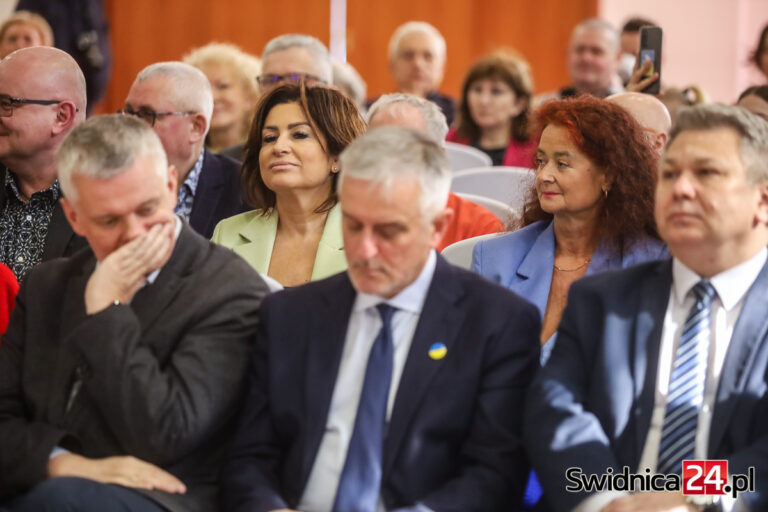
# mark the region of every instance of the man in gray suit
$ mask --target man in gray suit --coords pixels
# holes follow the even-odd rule
[[[707,105],[681,111],[660,164],[655,206],[657,227],[674,258],[584,279],[572,285],[551,358],[535,380],[526,402],[525,435],[533,466],[541,480],[545,499],[554,510],[654,511],[768,509],[768,320],[765,313],[768,300],[768,122],[736,107]],[[754,474],[755,491],[738,495],[685,496],[680,492],[630,492],[626,490],[576,489],[580,474],[587,477],[628,472],[641,475],[663,474],[666,482],[680,478],[683,460],[726,459],[730,476]],[[717,485],[726,486],[724,474]]]
[[[9,510],[148,511],[215,511],[217,479],[222,456],[244,388],[252,337],[256,328],[260,303],[267,286],[240,257],[205,240],[174,214],[176,171],[169,166],[160,141],[148,124],[129,116],[95,117],[74,130],[56,154],[64,211],[75,232],[87,239],[90,247],[69,258],[44,263],[32,270],[19,293],[17,305],[0,349],[0,492]]]

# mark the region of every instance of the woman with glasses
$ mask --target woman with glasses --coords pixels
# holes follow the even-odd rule
[[[226,154],[242,160],[243,147],[255,109],[259,94],[256,78],[260,72],[260,63],[258,59],[244,52],[234,45],[222,43],[212,43],[195,49],[184,57],[183,61],[201,70],[209,80],[213,92],[214,108],[210,123],[210,128],[206,138],[206,148],[214,154],[231,148]]]
[[[233,249],[258,271],[271,277],[285,286],[292,286],[327,277],[346,269],[341,230],[341,213],[336,194],[336,180],[340,171],[338,157],[346,146],[365,131],[365,124],[356,106],[341,92],[323,87],[308,87],[303,81],[298,84],[283,84],[267,93],[260,100],[246,145],[246,154],[242,170],[244,200],[256,209],[222,221],[215,229],[212,241]]]

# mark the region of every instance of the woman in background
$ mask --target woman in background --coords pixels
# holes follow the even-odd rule
[[[535,148],[535,141],[531,139],[528,126],[531,100],[533,93],[533,83],[529,66],[524,60],[510,54],[499,52],[482,58],[474,63],[464,81],[457,120],[456,127],[449,132],[446,141],[474,146],[489,155],[494,165],[522,167],[531,167]]]
[[[260,63],[258,59],[244,52],[234,45],[223,43],[212,43],[195,49],[184,57],[184,62],[200,69],[206,76],[211,84],[214,102],[214,109],[206,142],[206,148],[210,151],[216,153],[226,150],[227,155],[242,161],[243,144],[246,138],[259,96],[256,78],[260,73]]]
[[[47,21],[41,15],[31,12],[22,10],[12,13],[8,18],[4,20],[0,26],[0,60],[17,49],[36,46],[53,46],[53,33],[51,28]]]
[[[246,157],[242,168],[244,198],[255,210],[223,220],[216,226],[212,241],[231,248],[262,274],[266,274],[285,286],[293,286],[320,279],[345,270],[347,265],[343,249],[340,206],[337,201],[336,184],[339,171],[338,157],[345,147],[365,131],[366,126],[355,104],[342,92],[324,87],[308,87],[303,83],[291,83],[277,87],[265,95],[259,103],[246,146]]]

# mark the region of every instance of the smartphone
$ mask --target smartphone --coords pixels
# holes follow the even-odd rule
[[[653,26],[655,27],[644,27],[640,29],[640,47],[637,64],[638,69],[645,63],[647,59],[651,60],[653,64],[646,76],[652,76],[654,72],[659,74],[659,78],[641,91],[650,94],[660,94],[661,70],[662,40],[662,28]]]

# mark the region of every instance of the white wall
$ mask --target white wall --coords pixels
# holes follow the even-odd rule
[[[734,102],[742,90],[751,85],[765,83],[765,78],[748,63],[749,55],[754,49],[763,26],[768,23],[768,0],[599,0],[599,12],[601,17],[612,23],[620,29],[626,19],[632,16],[646,17],[658,23],[663,29],[663,50],[662,77],[664,85],[682,87],[694,84],[702,86],[714,101],[729,103]]]

